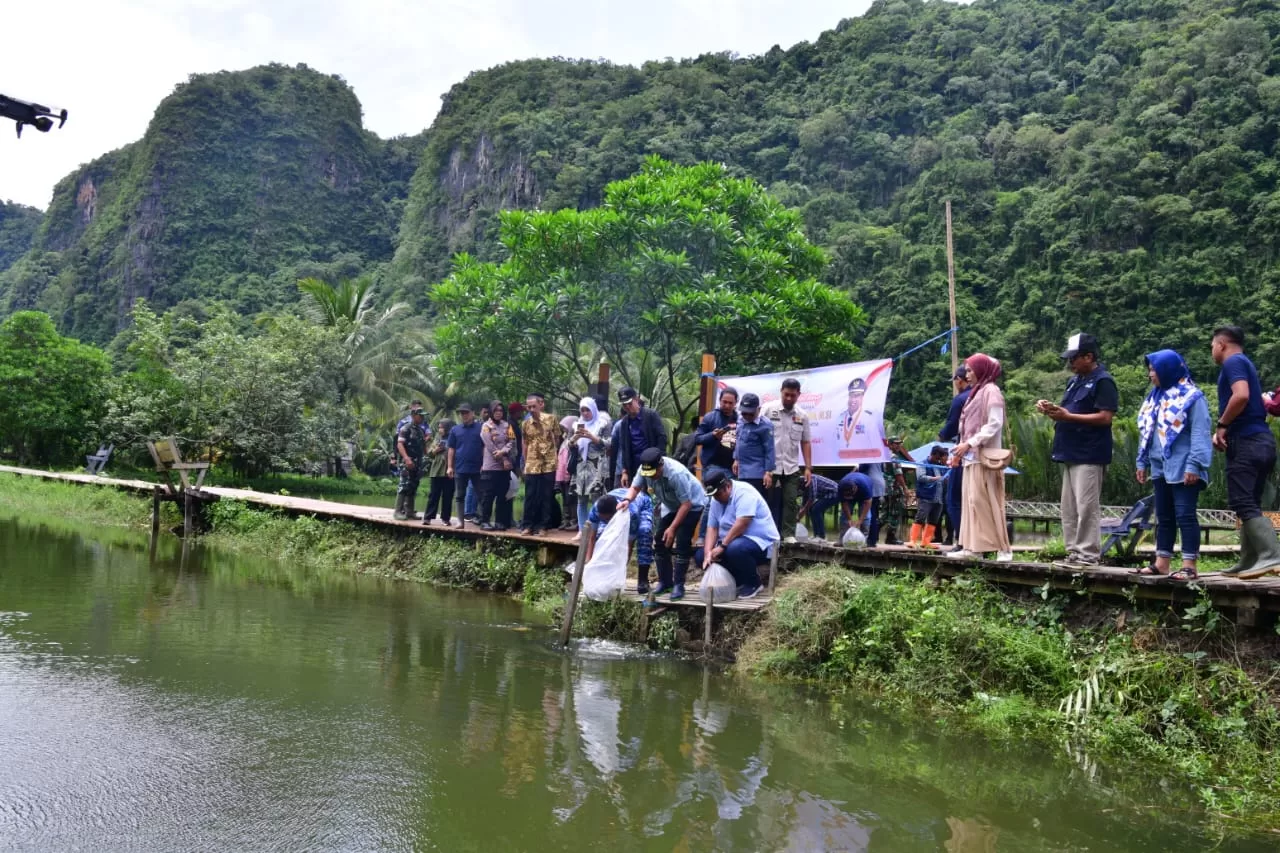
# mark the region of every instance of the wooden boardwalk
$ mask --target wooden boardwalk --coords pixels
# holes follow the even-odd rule
[[[1193,585],[1137,574],[1115,566],[1076,571],[1025,559],[1006,564],[987,560],[952,560],[940,554],[910,550],[900,546],[885,546],[870,550],[848,550],[833,544],[807,542],[783,547],[781,562],[782,571],[814,563],[836,563],[864,573],[906,569],[921,575],[950,577],[968,574],[979,568],[987,579],[1004,584],[1087,592],[1091,594],[1178,604],[1195,602],[1203,589],[1219,607],[1235,610],[1240,624],[1253,624],[1259,613],[1280,613],[1280,578],[1273,576],[1251,582],[1207,573]],[[575,557],[577,548],[573,533],[553,530],[536,537],[513,532],[489,532],[470,525],[465,529],[394,520],[391,509],[223,487],[204,487],[200,493],[210,499],[231,499],[276,509],[291,514],[364,523],[397,530],[403,535],[416,533],[479,542],[492,539],[513,542],[534,550],[540,566],[563,565]],[[45,471],[0,465],[0,473],[115,488],[151,496],[157,483],[82,474]],[[715,609],[753,611],[767,607],[772,599],[763,591],[754,599],[717,604]],[[698,597],[696,580],[688,586],[687,598],[673,606],[706,607]],[[1035,552],[1034,546],[1015,546],[1015,557]],[[625,596],[640,603],[641,597],[631,591]],[[658,600],[660,608],[674,605],[664,599]]]

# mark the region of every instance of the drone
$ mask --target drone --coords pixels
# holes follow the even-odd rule
[[[53,128],[55,119],[57,119],[59,128],[64,126],[69,114],[66,109],[57,109],[36,103],[25,101],[0,94],[0,118],[15,120],[17,135],[20,139],[24,125],[29,125],[41,132],[47,132]]]

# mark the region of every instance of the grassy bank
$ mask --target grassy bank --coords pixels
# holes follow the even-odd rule
[[[1087,761],[1134,763],[1163,774],[1219,820],[1259,828],[1280,827],[1280,719],[1275,636],[1244,638],[1206,604],[1178,614],[1105,607],[1080,596],[1047,593],[1045,598],[1014,599],[977,577],[935,584],[904,575],[859,576],[837,567],[814,567],[787,579],[762,623],[740,648],[737,666],[744,673],[819,681],[834,688],[873,695],[883,704],[935,716],[945,724],[976,730],[1000,742],[1064,743]]]
[[[783,578],[773,605],[763,613],[718,619],[718,643],[736,650],[737,671],[753,677],[816,682],[947,728],[979,732],[998,744],[1063,746],[1084,767],[1113,765],[1117,777],[1150,780],[1153,773],[1232,831],[1280,828],[1280,696],[1279,637],[1239,632],[1205,601],[1182,612],[1120,608],[1048,588],[1016,598],[974,576],[936,584],[904,573],[865,577],[836,567],[812,567]],[[472,545],[434,537],[392,535],[367,526],[284,515],[225,500],[209,507],[210,532],[201,541],[220,550],[274,558],[298,574],[320,577],[363,573],[519,595],[548,612],[559,609],[566,576],[557,569],[537,569],[523,549],[503,545],[479,551]],[[25,518],[60,518],[81,530],[110,527],[147,529],[149,501],[114,490],[0,475],[0,513]],[[584,603],[574,623],[578,636],[637,639],[641,610],[628,602]],[[651,622],[648,642],[657,649],[691,648],[700,636],[700,611],[680,608]]]

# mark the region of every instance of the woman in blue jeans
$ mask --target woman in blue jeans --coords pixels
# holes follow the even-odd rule
[[[1189,369],[1180,355],[1171,350],[1160,350],[1146,356],[1148,375],[1153,387],[1145,399],[1138,415],[1139,443],[1137,462],[1137,479],[1139,483],[1151,482],[1154,492],[1157,525],[1155,562],[1137,570],[1139,574],[1160,575],[1169,573],[1176,535],[1180,532],[1182,565],[1171,577],[1189,580],[1195,579],[1200,540],[1197,506],[1200,492],[1207,486],[1212,453],[1212,430],[1206,398],[1191,378]]]

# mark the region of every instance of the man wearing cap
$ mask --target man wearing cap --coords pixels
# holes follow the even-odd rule
[[[739,408],[741,419],[737,431],[737,440],[734,447],[733,475],[756,489],[763,499],[772,485],[772,475],[775,465],[775,444],[772,424],[767,420],[759,417],[761,403],[757,394],[747,393],[742,396]]]
[[[699,548],[694,557],[705,570],[713,563],[720,563],[732,574],[738,586],[737,597],[742,600],[754,597],[760,589],[758,565],[768,561],[772,548],[776,547],[780,537],[771,512],[764,498],[755,490],[735,481],[725,473],[717,471],[705,480],[705,494],[711,498],[707,530],[703,547]]]
[[[938,434],[939,441],[946,442],[953,445],[959,441],[959,424],[961,412],[971,393],[967,367],[962,362],[952,377],[954,392],[945,424]],[[945,485],[945,510],[950,532],[946,544],[954,542],[957,549],[959,548],[959,534],[962,511],[963,466],[957,466],[949,469]]]
[[[811,480],[811,450],[810,419],[807,413],[797,405],[801,391],[800,382],[791,376],[782,381],[779,400],[763,405],[760,417],[772,425],[775,445],[775,461],[769,500],[774,513],[774,521],[784,535],[786,544],[793,544],[799,516],[797,507],[802,487],[807,489]]]
[[[647,449],[657,449],[660,455],[665,453],[667,445],[666,433],[660,416],[656,411],[645,406],[635,388],[626,385],[617,392],[622,414],[618,423],[618,438],[610,447],[611,469],[619,469],[620,486],[628,487],[640,464],[640,458]]]
[[[647,594],[649,590],[649,576],[653,558],[653,502],[647,494],[640,492],[626,505],[629,516],[629,545],[635,548],[638,569],[637,594]],[[592,506],[587,518],[585,562],[590,562],[594,553],[595,541],[617,512],[620,502],[626,499],[629,489],[617,488],[600,497]]]
[[[739,397],[737,390],[726,385],[719,390],[718,408],[707,413],[699,424],[695,441],[701,450],[702,475],[704,480],[717,470],[729,473],[732,468],[738,418],[737,406]]]
[[[866,390],[866,381],[859,377],[853,379],[848,386],[847,408],[837,421],[836,430],[837,441],[841,447],[848,448],[853,444],[854,437],[861,432],[859,421],[863,413],[863,407]]]
[[[411,409],[409,422],[403,425],[397,433],[396,450],[400,461],[397,500],[393,517],[400,521],[419,518],[414,511],[414,504],[420,481],[423,458],[425,451],[425,437],[423,431],[425,412],[420,406]]]
[[[1096,566],[1100,561],[1101,492],[1107,465],[1111,463],[1113,444],[1111,424],[1118,407],[1118,391],[1115,382],[1100,361],[1100,351],[1096,337],[1086,333],[1071,335],[1062,355],[1073,375],[1060,404],[1055,405],[1046,400],[1037,400],[1036,409],[1056,423],[1051,459],[1064,465],[1061,498],[1061,513],[1066,559],[1055,563],[1069,569]]]
[[[672,602],[684,598],[684,585],[689,563],[693,556],[693,539],[708,501],[705,491],[691,472],[677,461],[663,455],[658,447],[649,447],[641,456],[638,473],[617,509],[625,510],[642,490],[648,488],[655,505],[655,543],[658,584],[655,595],[670,589]]]
[[[464,516],[466,496],[469,485],[478,491],[484,451],[480,424],[476,421],[472,405],[463,402],[457,409],[460,421],[452,427],[446,442],[447,452],[447,476],[455,478],[455,493],[457,504],[457,527],[465,526]]]

